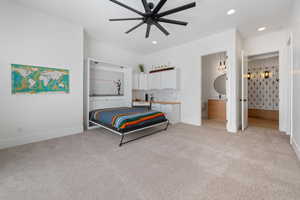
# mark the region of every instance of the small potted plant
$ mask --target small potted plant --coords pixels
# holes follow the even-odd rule
[[[138,66],[141,73],[144,73],[145,71],[144,65],[143,64],[139,64]]]

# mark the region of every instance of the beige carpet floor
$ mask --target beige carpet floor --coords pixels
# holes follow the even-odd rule
[[[220,127],[207,126],[201,127],[179,124],[170,128],[167,132],[163,132],[126,145],[120,148],[117,145],[120,138],[103,130],[94,130],[82,134],[21,146],[0,151],[0,200],[7,200],[161,200],[296,200],[300,200],[300,165],[295,154],[290,146],[288,137],[274,130],[262,128],[249,128],[247,132],[234,135],[227,133]]]

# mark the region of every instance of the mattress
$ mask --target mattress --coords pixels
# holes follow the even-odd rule
[[[164,113],[158,111],[150,110],[147,108],[135,107],[137,108],[119,108],[101,109],[90,112],[90,120],[123,133],[126,132],[153,125],[167,121],[166,117],[165,117]]]

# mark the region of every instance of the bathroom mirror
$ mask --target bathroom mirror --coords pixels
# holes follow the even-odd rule
[[[214,84],[214,89],[221,95],[226,95],[226,74],[224,74],[219,76],[215,79]]]

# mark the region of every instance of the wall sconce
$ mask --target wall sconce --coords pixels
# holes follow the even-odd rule
[[[264,78],[267,79],[270,77],[270,72],[269,71],[265,71],[264,74]]]
[[[252,79],[251,78],[251,73],[249,71],[247,75],[248,80]]]

